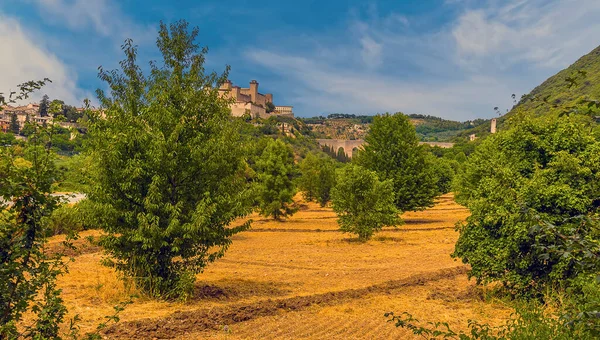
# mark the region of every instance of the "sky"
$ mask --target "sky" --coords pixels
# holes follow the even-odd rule
[[[230,78],[234,84],[247,87],[250,80],[257,79],[260,93],[273,93],[275,105],[292,105],[297,116],[309,117],[334,113],[371,114],[390,112],[421,113],[461,121],[495,116],[494,107],[509,108],[512,103],[511,94],[523,95],[600,44],[600,1],[596,0],[312,0],[291,1],[271,0],[177,0],[0,0],[0,92],[7,92],[21,82],[48,77],[54,82],[31,99],[36,100],[44,93],[73,105],[80,105],[85,98],[95,99],[95,89],[107,87],[97,78],[98,66],[113,70],[124,56],[120,48],[126,38],[131,38],[139,48],[139,60],[143,65],[160,58],[155,44],[159,22],[169,23],[183,18],[200,29],[198,44],[209,47],[206,69],[222,72],[227,64],[231,66]]]

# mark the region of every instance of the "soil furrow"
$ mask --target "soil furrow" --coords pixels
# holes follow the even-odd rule
[[[425,284],[427,282],[450,278],[466,274],[468,270],[468,266],[461,266],[428,273],[419,274],[404,279],[389,281],[363,288],[346,290],[306,296],[301,296],[276,300],[270,299],[253,303],[215,308],[208,310],[201,310],[177,312],[167,317],[158,319],[144,319],[118,324],[106,330],[105,335],[112,339],[154,339],[170,339],[187,334],[200,332],[205,330],[216,329],[223,326],[247,321],[261,317],[275,315],[279,313],[300,311],[314,305],[325,306],[338,304],[350,300],[362,298],[370,294],[379,293],[389,294],[393,291],[401,288]]]

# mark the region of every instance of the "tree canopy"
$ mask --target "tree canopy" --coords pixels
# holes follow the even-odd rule
[[[150,63],[150,75],[145,76],[136,60],[137,50],[130,39],[122,46],[127,58],[120,63],[122,70],[106,71],[100,67],[99,77],[111,88],[109,95],[98,89],[98,94],[104,113],[104,119],[94,118],[90,125],[87,149],[93,162],[88,197],[101,214],[103,228],[106,234],[100,242],[111,257],[107,262],[132,279],[142,291],[153,296],[170,298],[188,293],[198,273],[209,263],[222,256],[230,244],[232,235],[249,227],[249,223],[234,227],[229,226],[234,220],[250,212],[247,186],[245,178],[244,150],[239,134],[231,121],[227,100],[219,98],[218,88],[227,78],[228,69],[222,74],[204,72],[206,48],[200,49],[196,42],[198,29],[189,30],[187,22],[180,21],[168,26],[161,22],[157,44],[162,56],[161,63]]]
[[[381,180],[392,180],[395,194],[395,203],[398,209],[405,211],[418,210],[433,206],[433,201],[438,192],[434,173],[425,152],[419,143],[415,130],[407,116],[400,113],[376,116],[370,130],[365,139],[365,144],[356,158],[356,163],[370,170],[375,171]]]

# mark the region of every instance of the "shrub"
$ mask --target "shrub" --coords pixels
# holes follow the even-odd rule
[[[459,226],[460,236],[453,255],[472,265],[470,275],[484,283],[499,281],[517,293],[532,290],[535,295],[547,283],[575,276],[573,272],[558,259],[539,257],[545,252],[539,247],[553,247],[558,240],[558,233],[551,237],[543,237],[532,228],[539,226],[541,221],[555,225],[558,232],[569,235],[579,229],[583,234],[597,239],[598,233],[592,233],[590,224],[576,224],[570,219],[576,216],[593,214],[600,206],[600,143],[589,134],[589,129],[577,118],[526,119],[510,129],[499,133],[486,139],[469,158],[458,180],[457,201],[471,209],[471,216],[467,218],[466,224]]]
[[[394,193],[392,180],[380,181],[376,173],[356,165],[348,165],[337,171],[337,183],[332,192],[332,199],[333,209],[338,216],[338,223],[342,231],[357,234],[361,241],[367,241],[376,231],[381,230],[383,226],[394,226],[400,224],[399,213],[394,204]]]
[[[335,186],[335,172],[337,167],[335,161],[323,153],[308,153],[305,159],[300,162],[299,167],[301,175],[298,181],[299,188],[303,191],[304,198],[308,201],[316,201],[323,207],[330,201],[332,188]]]

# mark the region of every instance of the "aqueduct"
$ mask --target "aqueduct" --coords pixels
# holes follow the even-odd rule
[[[322,146],[328,146],[333,148],[337,152],[338,148],[342,148],[348,157],[351,158],[356,150],[362,147],[364,143],[363,139],[352,140],[334,139],[317,139],[317,142]],[[421,142],[418,144],[427,144],[431,146],[437,146],[443,148],[451,148],[455,143],[433,142]]]

